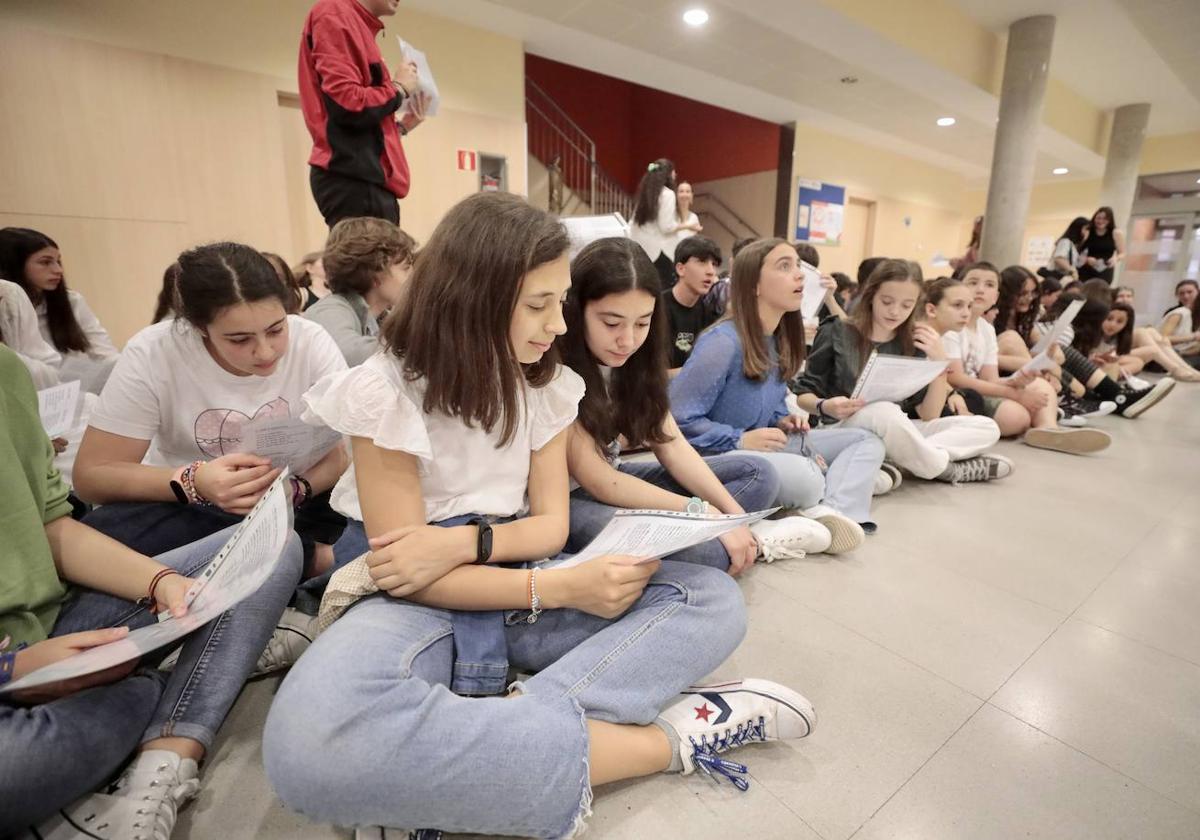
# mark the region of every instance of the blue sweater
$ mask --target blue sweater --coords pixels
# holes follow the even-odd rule
[[[772,426],[788,414],[785,402],[788,391],[775,364],[763,381],[751,380],[744,375],[742,345],[732,321],[722,321],[701,335],[680,373],[672,380],[669,391],[672,414],[687,440],[703,454],[718,454],[736,449],[742,433],[749,430]],[[776,358],[774,337],[767,337],[771,358]]]

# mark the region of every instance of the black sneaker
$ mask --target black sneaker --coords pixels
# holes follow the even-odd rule
[[[1059,407],[1059,425],[1066,427],[1079,427],[1086,426],[1088,418],[1103,416],[1113,413],[1118,410],[1118,404],[1113,401],[1104,401],[1067,395],[1060,398]]]
[[[1175,387],[1176,381],[1169,377],[1163,377],[1150,388],[1138,390],[1125,390],[1116,397],[1117,407],[1116,413],[1128,419],[1135,419],[1162,400]]]

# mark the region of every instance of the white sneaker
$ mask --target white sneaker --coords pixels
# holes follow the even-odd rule
[[[39,825],[33,835],[47,840],[80,840],[85,837],[106,840],[168,840],[176,823],[178,810],[198,793],[200,785],[197,763],[170,751],[152,750],[138,754],[108,793],[96,793],[83,797]]]
[[[744,792],[749,785],[743,777],[749,770],[743,765],[719,758],[719,754],[748,743],[798,739],[808,736],[815,728],[817,717],[811,703],[799,693],[773,682],[756,678],[704,686],[694,686],[682,692],[680,698],[661,712],[658,721],[668,726],[678,735],[683,776],[699,769],[718,782],[722,776]]]
[[[887,471],[880,469],[877,473],[874,482],[872,496],[880,496],[885,495],[890,492],[894,487],[891,476]]]
[[[1130,388],[1134,390],[1144,390],[1152,387],[1153,383],[1133,375],[1125,375],[1124,380],[1125,384]]]
[[[888,461],[884,461],[881,465],[881,471],[887,473],[891,479],[892,483],[892,490],[898,489],[902,485],[903,479],[903,475],[899,468],[894,464]]]
[[[317,634],[317,617],[308,615],[291,607],[285,609],[278,622],[275,631],[261,655],[251,676],[257,677],[290,667],[308,648]]]
[[[862,528],[858,523],[839,513],[827,505],[819,504],[802,512],[804,516],[817,521],[828,529],[831,536],[831,542],[825,552],[832,555],[840,554],[854,549],[861,545],[866,537]]]
[[[832,542],[831,534],[825,526],[814,520],[796,516],[790,516],[782,519],[770,520],[761,520],[751,525],[750,529],[758,544],[758,559],[768,563],[781,559],[802,559],[809,553],[820,553],[826,551]]]

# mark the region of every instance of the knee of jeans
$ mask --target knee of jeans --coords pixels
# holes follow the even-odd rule
[[[706,635],[709,631],[713,640],[726,640],[730,645],[730,653],[745,636],[747,622],[744,598],[741,590],[736,581],[725,572],[710,567],[669,561],[664,561],[663,568],[655,578],[653,582],[666,584],[679,594],[672,596],[681,599],[692,609],[702,612]]]
[[[775,465],[766,459],[755,456],[747,456],[748,468],[751,478],[755,483],[757,492],[767,501],[763,504],[768,504],[779,495],[782,480],[778,470]]]
[[[304,560],[303,556],[302,539],[293,531],[289,536],[272,577],[279,579],[285,579],[291,581],[293,586],[299,582],[303,573]]]

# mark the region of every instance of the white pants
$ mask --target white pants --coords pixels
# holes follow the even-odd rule
[[[841,426],[866,429],[883,439],[887,459],[920,478],[932,479],[943,473],[950,462],[975,457],[996,444],[1000,437],[999,427],[992,419],[980,416],[946,417],[928,421],[910,420],[896,403],[879,402],[868,405],[840,423]]]

